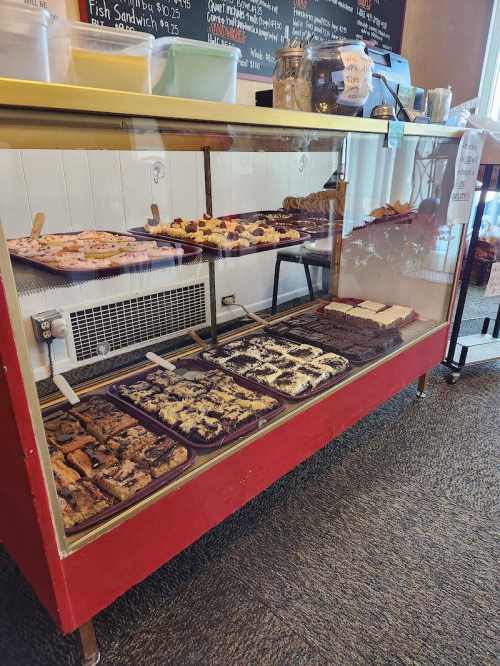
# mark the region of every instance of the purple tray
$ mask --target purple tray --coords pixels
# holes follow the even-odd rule
[[[109,268],[82,270],[71,270],[54,267],[47,263],[19,255],[10,250],[10,256],[15,260],[55,274],[67,277],[74,280],[83,279],[91,279],[95,277],[106,277],[169,265],[177,265],[182,264],[184,260],[191,259],[201,254],[201,250],[191,245],[184,244],[179,242],[165,242],[160,239],[158,243],[159,247],[175,246],[184,250],[184,254],[180,257],[152,259],[139,264],[131,264],[113,268]],[[135,234],[124,233],[106,232],[121,237],[126,237],[135,236]],[[67,235],[76,235],[81,232],[67,232]],[[152,240],[150,234],[148,239]]]
[[[223,257],[236,257],[264,251],[279,249],[285,247],[301,244],[310,239],[310,235],[303,232],[297,229],[300,235],[299,240],[292,240],[282,241],[276,244],[264,244],[256,245],[251,247],[231,250],[226,250],[201,243],[197,243],[186,240],[181,241],[183,245],[198,248],[207,253]],[[179,239],[162,234],[152,235],[147,232],[141,227],[129,229],[129,233],[139,238],[157,239],[171,242],[179,242]],[[229,219],[229,215],[227,217],[223,219]]]
[[[110,518],[143,499],[165,485],[172,481],[193,465],[196,455],[191,448],[187,446],[189,456],[186,462],[160,477],[154,479],[144,488],[140,490],[133,496],[125,500],[117,502],[107,509],[96,515],[83,521],[74,527],[65,529],[65,533],[70,536],[96,525]],[[115,399],[112,395],[97,392],[86,396],[80,402],[84,402],[90,398],[97,395],[110,401],[125,412],[139,420],[140,424],[144,426],[159,436],[170,436],[170,432],[162,425],[147,415],[130,408],[129,404]],[[43,411],[41,417],[45,417],[56,411],[69,411],[71,405],[65,403]],[[179,437],[173,432],[172,439],[179,441]]]
[[[199,352],[200,359],[212,367],[222,370],[227,373],[232,375],[240,381],[245,381],[255,390],[257,387],[261,391],[264,387],[267,392],[275,397],[283,399],[290,402],[296,402],[304,400],[316,395],[334,386],[339,383],[352,372],[352,367],[348,366],[345,370],[329,380],[312,389],[310,389],[297,396],[291,396],[277,389],[269,387],[258,382],[257,380],[249,379],[232,371],[223,368],[214,362],[208,360],[202,357],[203,352]],[[285,337],[276,335],[271,332],[266,332],[267,335],[271,335],[278,340],[290,342],[298,342]],[[258,337],[259,333],[245,337]],[[225,345],[218,345],[217,348],[224,348]],[[319,344],[314,346],[321,348]]]
[[[147,417],[150,421],[155,423],[174,437],[179,441],[197,449],[212,449],[224,446],[252,432],[272,419],[285,409],[285,405],[280,396],[276,396],[275,393],[239,376],[235,376],[240,385],[264,395],[271,395],[278,400],[278,406],[264,415],[249,421],[233,431],[225,434],[210,443],[204,444],[189,439],[153,416],[148,415],[138,407],[129,402],[126,398],[119,396],[116,385],[111,386],[108,390],[108,394],[118,403],[127,407],[129,413],[141,418]],[[213,369],[212,365],[201,359],[180,359],[175,362],[176,367],[180,370],[206,372]],[[128,385],[143,380],[149,374],[159,367],[156,367],[136,374],[120,384]],[[223,369],[217,367],[218,371]]]

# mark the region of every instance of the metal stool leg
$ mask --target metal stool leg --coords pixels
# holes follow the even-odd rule
[[[100,653],[96,638],[92,619],[79,628],[79,633],[82,652],[82,666],[96,666],[100,661]]]
[[[271,313],[276,315],[277,309],[277,302],[279,285],[280,269],[281,260],[278,256],[276,259],[274,277],[273,287],[272,304]]]
[[[427,379],[427,373],[426,373],[421,376],[418,378],[417,392],[416,394],[418,398],[422,399],[426,398],[427,394],[426,395]]]
[[[309,293],[310,300],[313,301],[315,299],[309,267],[310,266],[306,263],[303,264]]]

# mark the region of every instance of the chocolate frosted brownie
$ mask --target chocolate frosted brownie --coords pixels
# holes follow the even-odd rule
[[[139,468],[134,462],[127,460],[108,467],[101,473],[95,476],[95,480],[98,486],[116,498],[121,501],[125,500],[131,497],[151,482],[151,476],[147,473]]]
[[[80,420],[86,427],[89,432],[102,442],[106,442],[109,438],[125,429],[138,424],[137,419],[121,411],[111,402],[103,398],[94,396],[72,408],[70,412]]]
[[[355,326],[347,319],[339,319],[313,312],[298,315],[284,322],[269,326],[267,330],[275,334],[279,334],[293,340],[315,343],[326,351],[339,354],[347,358],[354,363],[365,363],[373,360],[393,349],[403,342],[398,329],[382,330],[374,327],[364,329],[360,326]],[[374,312],[373,317],[377,316]]]

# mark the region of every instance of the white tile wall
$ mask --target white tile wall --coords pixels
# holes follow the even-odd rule
[[[205,212],[205,191],[202,154],[193,152],[167,152],[163,150],[105,151],[14,150],[1,148],[0,153],[0,220],[7,238],[28,235],[35,214],[42,210],[46,215],[45,233],[96,228],[123,232],[134,226],[142,226],[150,213],[151,202],[157,203],[164,218],[180,217],[197,218]],[[284,197],[290,195],[301,196],[320,189],[336,167],[336,155],[329,153],[263,153],[213,153],[212,158],[212,182],[214,211],[216,215],[280,207]],[[186,271],[169,270],[143,274],[125,275],[105,281],[90,281],[73,288],[53,289],[45,293],[22,297],[21,306],[32,351],[32,359],[37,378],[42,378],[48,371],[46,355],[34,341],[29,318],[31,314],[56,307],[65,309],[79,303],[83,305],[147,290],[186,280]],[[270,305],[276,252],[270,252],[217,263],[216,280],[219,297],[233,292],[239,301],[256,310]],[[303,269],[295,265],[283,265],[280,283],[280,301],[307,293]],[[57,369],[68,370],[71,364],[64,341],[53,345]],[[218,320],[239,316],[240,312],[220,308]],[[193,270],[193,279],[205,276],[207,269],[206,265]]]

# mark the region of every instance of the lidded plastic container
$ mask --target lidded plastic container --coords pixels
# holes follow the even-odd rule
[[[173,37],[163,37],[155,40],[153,51],[152,72],[153,94],[231,103],[236,102],[236,88],[237,68],[242,52],[236,47],[217,45],[195,40]]]
[[[305,50],[299,77],[311,84],[311,103],[312,111],[324,113],[353,116],[359,112],[366,102],[372,89],[372,77],[373,61],[365,52],[365,42],[358,40],[337,40],[309,45]]]
[[[20,4],[0,1],[0,77],[45,81],[49,81],[49,65],[47,41],[47,33],[50,16],[46,10],[26,7]]]
[[[78,22],[57,21],[49,28],[49,50],[52,81],[66,84],[120,90],[139,93],[151,93],[151,81],[150,70],[153,36],[146,33],[92,25]]]
[[[300,47],[284,47],[276,51],[276,63],[273,75],[273,107],[283,109],[307,111],[311,110],[311,82],[299,77],[304,53],[304,48]]]

